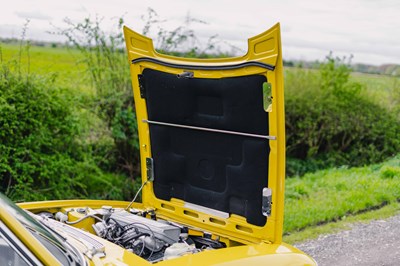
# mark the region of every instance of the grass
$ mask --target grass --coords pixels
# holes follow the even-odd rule
[[[321,235],[330,234],[344,230],[348,230],[351,229],[350,225],[356,223],[366,223],[372,220],[384,219],[392,216],[400,212],[400,203],[396,202],[393,202],[379,209],[345,217],[341,220],[334,222],[318,226],[309,227],[303,230],[289,234],[283,235],[283,241],[287,243],[292,244],[299,243],[307,240],[314,239]]]
[[[311,227],[322,225],[343,220],[349,216],[358,214],[380,208],[386,205],[397,202],[400,198],[400,156],[397,156],[385,162],[380,164],[348,169],[345,168],[324,170],[313,173],[307,174],[302,177],[291,178],[286,181],[285,215],[284,226],[285,235],[289,235]]]
[[[57,82],[61,87],[78,88],[82,90],[87,90],[90,88],[89,79],[85,78],[85,70],[83,64],[78,63],[82,60],[81,54],[75,49],[63,47],[37,46],[33,46],[29,47],[29,55],[25,44],[24,46],[23,44],[21,56],[21,66],[24,67],[20,70],[43,75],[47,75],[52,74],[57,76]],[[0,42],[1,54],[1,60],[5,62],[14,60],[19,62],[20,54],[20,48],[19,44],[8,44]]]
[[[398,103],[399,96],[400,90],[400,77],[390,76],[384,75],[368,74],[355,72],[351,74],[351,79],[362,84],[365,86],[365,92],[368,96],[373,98],[379,103],[390,108],[394,108]],[[392,96],[397,95],[394,97]]]

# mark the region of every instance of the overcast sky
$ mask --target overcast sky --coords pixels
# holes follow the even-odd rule
[[[54,31],[55,27],[65,27],[64,17],[78,22],[89,16],[93,18],[97,15],[103,18],[104,28],[113,26],[116,17],[124,17],[126,25],[136,31],[141,32],[144,24],[141,16],[146,14],[148,7],[153,8],[161,18],[167,21],[163,27],[171,30],[182,24],[188,13],[192,17],[208,23],[191,25],[202,41],[217,34],[220,39],[247,51],[247,39],[264,31],[277,22],[281,22],[283,51],[284,59],[322,60],[330,51],[339,56],[353,55],[353,63],[366,63],[376,65],[388,63],[400,64],[400,0],[347,0],[316,1],[304,0],[300,1],[290,0],[247,0],[243,1],[225,0],[176,0],[132,0],[128,1],[116,0],[69,0],[65,1],[47,0],[12,0],[2,4],[0,20],[0,37],[19,37],[26,19],[30,19],[27,36],[31,39],[53,41],[61,41],[60,36],[52,35],[46,32]]]

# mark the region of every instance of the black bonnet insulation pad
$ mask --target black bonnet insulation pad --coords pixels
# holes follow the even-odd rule
[[[154,162],[154,193],[157,198],[167,200],[174,198],[213,209],[246,217],[248,223],[260,226],[266,225],[266,218],[262,214],[262,188],[267,187],[268,170],[269,143],[267,139],[243,136],[150,124],[151,149]],[[145,90],[145,95],[149,120],[153,121],[263,135],[268,135],[268,115],[263,108],[262,91],[263,83],[267,81],[264,75],[256,75],[215,79],[191,78],[179,78],[175,75],[150,69],[145,69],[142,74],[141,82]]]

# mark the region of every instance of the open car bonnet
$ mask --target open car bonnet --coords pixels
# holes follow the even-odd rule
[[[125,27],[124,31],[130,64],[139,134],[143,189],[142,198],[145,207],[155,209],[160,216],[213,232],[237,241],[252,243],[263,241],[280,243],[282,233],[285,156],[284,107],[281,45],[279,23],[269,30],[248,40],[248,52],[243,57],[215,59],[193,59],[173,57],[157,53],[154,49],[152,40]]]

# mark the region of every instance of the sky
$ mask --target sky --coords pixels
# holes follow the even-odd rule
[[[167,30],[172,30],[181,25],[188,16],[208,23],[192,23],[191,26],[201,42],[206,42],[209,37],[216,35],[221,44],[226,43],[239,48],[243,55],[247,50],[247,39],[266,30],[278,22],[281,22],[283,58],[287,60],[323,61],[331,50],[336,57],[352,57],[352,63],[363,63],[375,65],[388,64],[400,64],[400,0],[327,0],[314,1],[304,0],[300,1],[290,0],[248,0],[244,1],[224,0],[127,0],[70,0],[66,1],[46,0],[13,0],[1,5],[0,28],[0,38],[20,37],[24,25],[29,18],[26,39],[50,41],[64,41],[63,36],[49,34],[59,28],[66,28],[65,17],[77,23],[90,16],[93,20],[96,16],[102,18],[102,24],[105,30],[111,30],[119,17],[123,17],[126,26],[141,33],[145,22],[141,17],[147,14],[148,7],[154,9],[158,15],[159,19],[165,21],[161,26]]]

